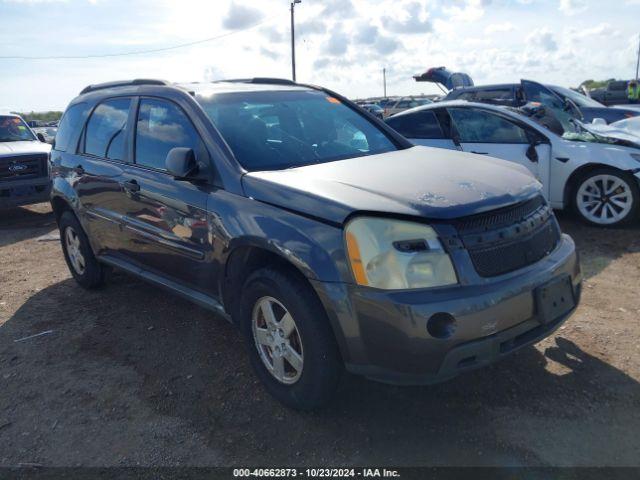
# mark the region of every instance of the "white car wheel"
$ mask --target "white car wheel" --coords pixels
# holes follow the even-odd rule
[[[624,222],[636,208],[637,197],[635,193],[637,186],[635,190],[626,178],[613,172],[595,172],[582,180],[579,184],[576,192],[575,203],[578,212],[587,222],[601,226],[613,226]]]

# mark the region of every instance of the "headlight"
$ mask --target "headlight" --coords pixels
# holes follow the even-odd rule
[[[349,222],[345,229],[346,246],[351,267],[356,283],[382,289],[407,289],[432,287],[456,284],[457,278],[450,257],[444,250],[434,230],[429,226],[408,221],[369,217],[358,217]]]

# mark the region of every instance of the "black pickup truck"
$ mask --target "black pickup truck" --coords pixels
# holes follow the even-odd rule
[[[628,95],[627,91],[628,87],[628,81],[611,81],[604,87],[590,91],[591,98],[607,106],[625,104],[629,103]]]

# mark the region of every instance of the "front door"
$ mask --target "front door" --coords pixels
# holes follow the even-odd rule
[[[211,188],[207,181],[177,180],[165,170],[165,161],[168,153],[172,148],[185,147],[193,149],[202,174],[210,163],[206,149],[196,129],[180,106],[167,100],[142,97],[139,102],[135,133],[134,161],[128,167],[123,177],[123,187],[126,203],[124,225],[128,242],[125,248],[128,260],[148,271],[207,292],[213,287],[212,271],[208,264],[212,246],[209,237],[207,215],[207,201]]]
[[[562,125],[565,131],[574,131],[575,129],[572,123],[573,120],[583,120],[584,116],[579,107],[569,99],[564,99],[547,87],[537,82],[522,79],[521,84],[525,99],[525,102],[536,102],[540,103],[553,114]]]
[[[461,108],[449,108],[452,126],[452,134],[464,151],[480,155],[485,155],[510,161],[521,164],[531,172],[535,178],[543,184],[543,195],[549,200],[550,184],[549,170],[552,151],[549,141],[542,133],[524,124],[519,123],[493,111],[474,108]]]

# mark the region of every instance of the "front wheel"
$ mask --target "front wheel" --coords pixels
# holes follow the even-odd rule
[[[619,226],[627,223],[636,218],[640,196],[638,185],[635,177],[625,172],[613,169],[603,168],[589,172],[578,179],[574,192],[574,208],[583,221],[589,224],[597,226]]]
[[[296,409],[307,410],[323,406],[330,400],[337,387],[342,371],[342,363],[335,339],[322,305],[306,281],[285,269],[265,268],[251,274],[244,286],[242,297],[242,328],[246,337],[252,366],[269,393],[286,405]]]

